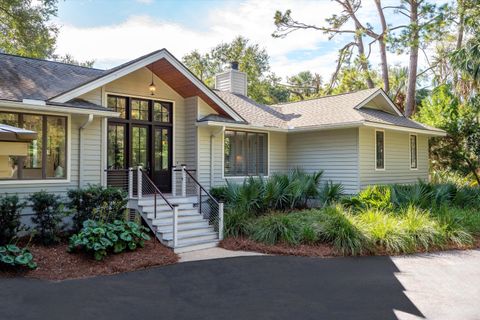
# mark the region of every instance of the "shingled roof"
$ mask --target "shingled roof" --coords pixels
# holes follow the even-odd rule
[[[444,131],[416,122],[401,115],[395,114],[371,108],[368,105],[361,107],[363,103],[383,92],[380,88],[374,88],[343,94],[327,96],[309,100],[280,104],[269,106],[257,103],[249,98],[242,95],[217,90],[216,93],[243,117],[249,124],[257,126],[272,127],[287,129],[315,127],[322,126],[338,126],[369,122],[373,124],[391,125],[415,129],[442,132]]]
[[[21,101],[24,99],[40,100],[45,101],[61,93],[69,90],[103,75],[108,71],[84,67],[63,63],[11,55],[0,53],[0,99],[15,101]]]

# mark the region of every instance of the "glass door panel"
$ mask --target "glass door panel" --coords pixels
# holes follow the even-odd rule
[[[171,163],[172,159],[171,154],[171,129],[167,127],[159,127],[154,127],[154,132],[153,137],[154,141],[153,145],[154,151],[153,179],[155,183],[160,189],[162,191],[166,192],[170,192],[171,186]]]
[[[134,167],[140,166],[149,171],[149,164],[148,157],[149,159],[148,139],[148,127],[144,126],[132,126],[131,149],[131,166]]]

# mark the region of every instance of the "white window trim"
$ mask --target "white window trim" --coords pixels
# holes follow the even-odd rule
[[[222,178],[223,180],[234,179],[244,179],[252,177],[257,178],[261,177],[264,178],[268,179],[270,176],[271,171],[270,162],[270,132],[266,131],[252,130],[240,130],[233,128],[225,128],[225,129],[222,133],[222,155],[221,153],[222,159],[222,169],[221,167],[222,174]],[[225,131],[237,131],[257,133],[263,133],[267,135],[267,175],[263,176],[256,175],[238,176],[231,176],[225,175],[225,156],[224,152],[225,152],[224,148],[225,144]]]
[[[385,171],[386,169],[386,137],[385,130],[377,129],[375,129],[374,134],[374,147],[375,151],[374,152],[374,163],[375,171]],[[377,132],[382,132],[383,134],[383,168],[377,168],[377,139],[376,141]]]
[[[71,182],[71,145],[72,147],[71,132],[72,128],[71,121],[71,115],[69,114],[38,111],[27,111],[15,109],[7,108],[1,108],[0,111],[3,112],[10,112],[26,114],[43,115],[61,116],[67,118],[67,174],[65,179],[35,179],[25,180],[13,179],[7,180],[9,179],[0,180],[0,185],[17,185],[32,184],[36,185],[41,184],[65,184]]]
[[[408,143],[409,151],[409,164],[410,170],[411,170],[415,171],[419,169],[418,166],[418,135],[416,134],[409,134],[409,139]],[[412,157],[411,150],[411,136],[415,136],[416,138],[416,146],[415,144],[416,150],[415,149],[416,154],[416,167],[412,167],[411,162]]]

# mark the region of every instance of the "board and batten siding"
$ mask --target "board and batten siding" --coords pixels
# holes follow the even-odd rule
[[[359,158],[360,180],[360,186],[362,189],[370,185],[377,184],[395,184],[393,183],[404,184],[415,183],[419,179],[424,180],[428,180],[429,165],[428,156],[428,136],[417,134],[418,153],[417,157],[418,165],[418,169],[410,169],[410,133],[406,132],[388,130],[384,130],[385,134],[385,170],[375,170],[375,128],[367,128],[363,127],[359,129],[359,141],[360,151]]]
[[[298,133],[289,133],[287,137],[288,168],[300,168],[310,173],[322,170],[324,171],[322,181],[332,181],[335,183],[341,183],[344,187],[344,193],[351,194],[358,192],[358,128],[352,128],[350,129],[344,129],[317,131]]]

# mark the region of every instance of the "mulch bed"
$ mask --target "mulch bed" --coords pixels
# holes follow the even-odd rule
[[[132,251],[128,251],[118,254],[110,254],[102,261],[96,261],[89,255],[82,253],[68,253],[66,243],[48,247],[34,244],[29,247],[38,266],[37,270],[0,270],[0,277],[19,277],[19,276],[49,280],[62,280],[114,274],[144,269],[149,267],[173,264],[178,262],[178,256],[170,249],[164,246],[154,239],[145,242],[145,247]]]
[[[252,251],[266,254],[299,256],[320,257],[326,257],[343,256],[336,251],[332,245],[328,244],[302,245],[293,246],[288,244],[283,244],[269,245],[253,241],[253,240],[243,237],[237,237],[233,238],[226,238],[220,242],[220,247],[230,250],[239,251]],[[464,246],[460,247],[452,244],[442,248],[436,247],[429,250],[430,253],[450,250],[480,249],[480,238],[476,238],[475,243],[471,246],[466,247]],[[389,255],[393,255],[386,252],[377,252],[376,256]],[[418,251],[417,253],[426,253],[427,251]],[[365,253],[360,256],[366,256],[370,254]]]
[[[332,246],[327,244],[303,245],[292,246],[287,244],[282,244],[270,245],[259,243],[247,238],[241,237],[235,238],[226,238],[220,242],[220,247],[230,250],[252,251],[269,254],[301,256],[324,257],[329,257],[338,256]]]

